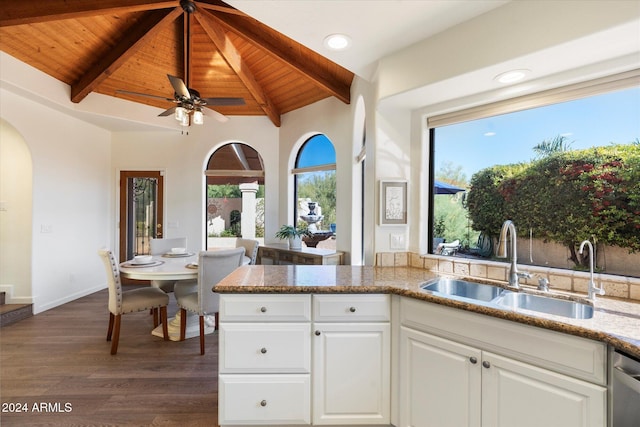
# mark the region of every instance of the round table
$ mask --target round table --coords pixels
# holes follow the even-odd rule
[[[174,280],[178,281],[185,280],[197,280],[198,274],[198,269],[196,265],[194,269],[193,264],[198,262],[198,256],[196,252],[187,256],[177,256],[173,255],[153,256],[151,265],[135,265],[128,261],[120,264],[119,268],[122,277],[138,280]],[[185,334],[185,338],[199,337],[199,322],[198,315],[191,312],[187,312],[187,325]],[[180,341],[180,324],[181,314],[179,310],[175,317],[168,320],[168,325],[169,339],[173,341]],[[215,331],[213,316],[205,316],[205,334],[209,334]],[[162,325],[160,325],[152,331],[152,335],[162,337]],[[186,267],[191,264],[192,267]]]

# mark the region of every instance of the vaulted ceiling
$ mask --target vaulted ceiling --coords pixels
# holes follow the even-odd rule
[[[171,108],[174,91],[167,74],[180,77],[203,98],[244,98],[244,105],[213,106],[215,110],[225,115],[268,116],[275,126],[280,126],[281,115],[332,96],[345,103],[350,103],[350,89],[353,73],[219,0],[178,1],[120,0],[22,0],[3,2],[0,12],[0,49],[20,60],[69,85],[71,101],[79,104],[91,91],[165,109]],[[118,92],[126,91],[152,95],[148,97]]]

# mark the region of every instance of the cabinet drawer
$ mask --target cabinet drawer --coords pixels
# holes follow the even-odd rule
[[[220,322],[299,322],[310,321],[311,315],[311,295],[255,294],[221,294],[219,312]]]
[[[311,342],[310,323],[264,323],[260,324],[242,323],[220,323],[219,338],[221,344],[219,358],[219,373],[310,373],[310,354]]]
[[[386,294],[337,294],[332,295],[313,295],[313,309],[314,321],[321,322],[340,322],[344,321],[359,322],[365,322],[380,321],[385,322],[390,320],[390,297]]]
[[[219,375],[219,425],[257,424],[283,425],[300,424],[310,424],[310,375]]]

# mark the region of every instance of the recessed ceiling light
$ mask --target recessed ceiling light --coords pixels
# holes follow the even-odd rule
[[[510,83],[514,83],[521,80],[525,78],[526,75],[530,73],[530,70],[524,69],[520,69],[516,70],[513,70],[502,73],[493,78],[500,83],[506,84]]]
[[[487,137],[495,136],[497,134],[494,132],[490,131],[483,134],[483,135]]]
[[[343,50],[349,47],[351,43],[351,39],[347,35],[341,34],[332,34],[324,38],[324,43],[326,47],[332,50]]]

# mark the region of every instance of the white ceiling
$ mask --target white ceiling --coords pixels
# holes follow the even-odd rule
[[[527,0],[279,0],[224,0],[229,4],[339,64],[367,80],[373,79],[377,61],[383,58],[453,27],[511,2]],[[529,54],[504,63],[497,63],[491,66],[399,94],[379,101],[378,108],[383,111],[415,110],[424,107],[424,100],[429,99],[431,105],[445,105],[449,101],[468,97],[469,106],[539,91],[559,85],[564,85],[640,67],[640,20],[632,19],[626,24]],[[492,78],[500,73],[519,67],[532,70],[525,84],[501,87]],[[345,33],[352,39],[352,44],[347,50],[340,52],[331,51],[323,45],[324,37],[334,33]],[[459,101],[456,108],[462,108]]]
[[[381,58],[408,46],[507,3],[509,0],[336,0],[225,0],[227,3],[346,68],[363,78],[369,80],[375,70],[375,63]],[[336,33],[346,34],[353,40],[349,49],[341,52],[331,51],[323,45],[324,37]]]

